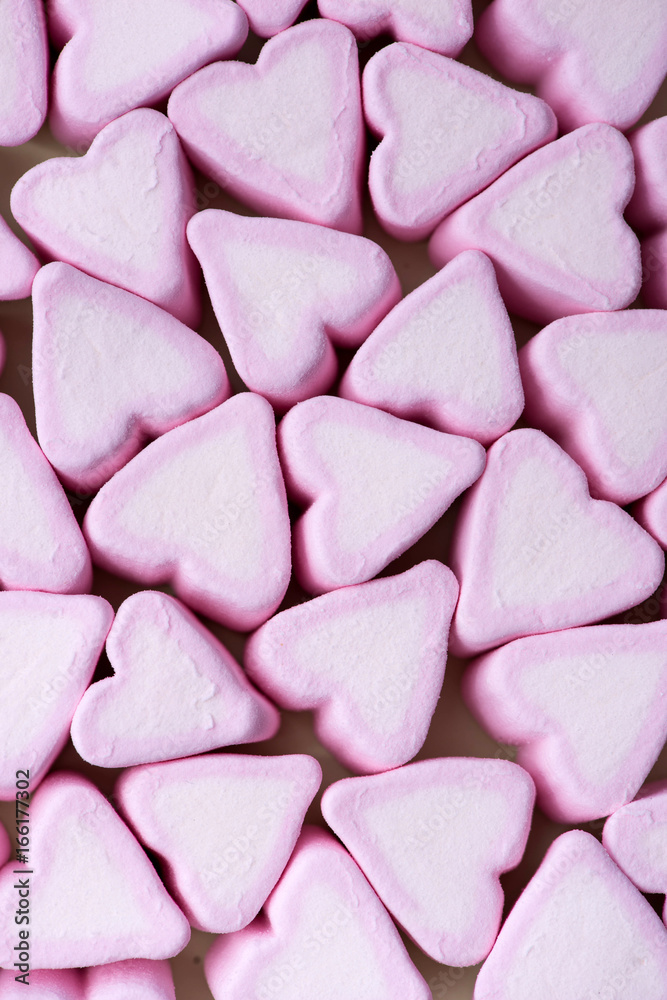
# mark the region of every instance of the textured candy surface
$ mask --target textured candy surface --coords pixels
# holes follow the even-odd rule
[[[323,17],[331,18],[347,25],[361,41],[365,41],[379,34],[388,33],[400,41],[408,42],[450,56],[457,55],[473,34],[473,18],[471,0],[318,0],[319,11]]]
[[[25,245],[16,237],[3,218],[0,215],[0,300],[22,299],[30,295],[33,281],[39,269],[39,263],[37,259]]]
[[[36,134],[44,122],[47,108],[48,54],[44,8],[40,0],[5,0],[0,7],[0,146],[17,146],[26,142]]]
[[[88,968],[84,974],[85,990],[85,1000],[175,1000],[174,982],[169,963],[165,960],[157,960],[129,959],[129,960]]]
[[[292,25],[305,5],[306,0],[243,0],[240,4],[248,18],[251,29],[255,34],[263,38],[267,38],[279,33]]]

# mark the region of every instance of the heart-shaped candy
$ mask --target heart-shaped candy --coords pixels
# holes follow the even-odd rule
[[[494,738],[519,747],[517,762],[530,772],[538,789],[538,803],[549,816],[561,822],[576,823],[602,818],[632,799],[652,768],[667,738],[667,620],[645,624],[606,625],[572,629],[521,638],[474,661],[463,680],[463,693],[472,711]]]
[[[296,405],[282,420],[278,431],[279,450],[288,490],[297,502],[308,508],[294,526],[295,570],[301,586],[313,594],[369,580],[425,533],[463,490],[480,476],[486,459],[482,447],[471,439],[445,434],[398,418],[371,407],[335,397],[320,396]]]
[[[241,929],[254,919],[285,868],[300,832],[305,814],[320,785],[322,770],[314,758],[304,755],[259,757],[236,754],[214,754],[125,770],[117,785],[116,795],[124,814],[142,842],[163,859],[167,883],[193,926],[205,931],[224,934]]]
[[[148,585],[169,582],[178,596],[194,609],[237,630],[256,628],[276,610],[286,591],[290,575],[290,529],[284,485],[276,451],[274,412],[261,396],[243,392],[208,413],[178,427],[151,443],[103,486],[88,509],[83,527],[96,563],[114,572]]]
[[[218,62],[197,72],[173,91],[167,111],[193,163],[230,193],[264,215],[293,218],[360,234],[362,225],[360,193],[365,141],[361,104],[357,47],[352,33],[341,25],[315,18],[283,31],[263,46],[256,67],[240,61]]]
[[[487,186],[515,162],[557,135],[556,119],[550,108],[537,98],[513,90],[466,65],[409,44],[392,44],[381,49],[367,64],[363,74],[363,102],[366,121],[381,141],[370,157],[369,186],[376,214],[385,229],[398,239],[417,240],[426,237],[449,212]]]
[[[3,218],[0,215],[0,300],[17,299],[25,298],[30,295],[33,281],[40,267],[38,260],[25,245],[16,237]]]
[[[194,181],[174,129],[163,114],[143,107],[113,121],[100,132],[84,157],[56,157],[36,165],[18,180],[11,193],[11,211],[45,257],[65,261],[97,277],[149,299],[193,327],[199,319],[199,270],[186,239],[185,225],[194,212]]]
[[[529,775],[518,766],[505,760],[468,758],[442,758],[410,764],[381,775],[344,779],[328,787],[321,802],[324,818],[351,853],[389,911],[410,936],[435,961],[458,967],[473,965],[486,958],[496,938],[502,916],[503,894],[498,875],[519,865],[530,830],[535,790]]]
[[[667,973],[667,934],[656,912],[621,872],[594,836],[575,829],[559,836],[548,849],[545,858],[507,918],[490,955],[475,982],[474,1000],[563,1000],[567,998],[645,1000],[663,1000]]]
[[[48,50],[44,9],[41,0],[6,0],[0,6],[0,146],[18,146],[33,138],[43,124],[47,111]]]
[[[168,313],[140,297],[89,276],[67,264],[53,262],[40,271],[33,288],[33,384],[38,441],[64,483],[80,492],[94,492],[140,450],[144,443],[220,404],[231,393],[223,362],[214,348]]]
[[[228,0],[143,0],[139,5],[131,0],[49,0],[49,31],[59,47],[63,47],[53,70],[50,126],[57,140],[81,152],[108,123],[137,107],[155,104],[168,96],[174,86],[211,61],[235,56],[247,37],[248,23],[241,8]]]
[[[435,264],[441,266],[464,249],[480,249],[490,256],[496,267],[500,289],[508,309],[542,324],[573,313],[619,310],[630,304],[640,290],[641,276],[639,241],[622,217],[635,183],[632,150],[624,136],[606,124],[595,124],[583,127],[531,153],[482,192],[444,219],[433,235],[428,249]]]
[[[266,903],[264,914],[244,930],[217,938],[205,957],[205,973],[215,1000],[272,1000],[278,994],[282,1000],[302,1000],[306,997],[339,1000],[362,997],[366,1000],[385,1000],[389,997],[399,997],[403,1000],[430,1000],[430,990],[408,957],[403,944],[386,911],[350,856],[330,835],[314,827],[304,829],[283,876]]]
[[[373,772],[396,767],[411,759],[423,745],[442,685],[446,660],[448,628],[459,591],[451,570],[432,559],[399,575],[343,588],[282,612],[261,627],[246,644],[245,665],[250,677],[282,707],[297,711],[314,710],[317,737],[347,766],[356,771]]]
[[[356,348],[401,297],[400,284],[387,254],[370,240],[307,223],[271,218],[248,218],[215,209],[196,214],[188,226],[188,239],[203,268],[209,295],[237,371],[249,388],[265,396],[274,406],[285,409],[297,402],[327,390],[334,379],[338,365],[332,345]]]
[[[667,73],[667,10],[652,0],[633,0],[632,4],[624,3],[609,4],[602,0],[560,0],[495,0],[483,13],[476,26],[475,39],[481,51],[500,72],[511,79],[535,85],[538,93],[557,113],[562,131],[568,131],[590,122],[607,122],[624,131],[635,123],[649,106]]]
[[[178,758],[229,745],[258,741],[274,736],[280,723],[277,710],[249,685],[242,670],[220,642],[177,600],[159,592],[142,591],[129,597],[119,609],[107,641],[107,653],[115,674],[92,685],[81,699],[72,724],[72,741],[82,758],[98,766],[119,767]]]
[[[603,845],[625,874],[642,892],[667,894],[667,781],[663,780],[645,785],[635,800],[615,811],[606,822],[603,831]],[[663,920],[667,925],[667,899],[663,911]]]
[[[306,0],[242,0],[240,4],[247,16],[253,33],[263,38],[267,38],[279,33],[292,25],[305,5]]]
[[[624,505],[654,490],[667,477],[667,398],[664,385],[667,366],[667,313],[661,310],[632,310],[567,317],[551,324],[528,342],[519,355],[521,375],[526,395],[526,419],[552,436],[579,464],[587,475],[592,495]]]
[[[140,959],[131,959],[126,961],[91,967],[84,972],[85,992],[85,1000],[176,1000],[173,976],[168,960],[153,961]]]
[[[19,878],[29,891],[29,931],[30,969],[57,969],[83,967],[134,958],[165,959],[182,951],[191,936],[187,920],[166,892],[147,856],[110,804],[91,782],[75,773],[59,772],[46,778],[30,803],[30,843],[29,866],[12,862],[0,872],[0,967],[11,969],[16,960],[17,926],[13,920],[19,898],[15,884]]]
[[[385,410],[405,419],[421,420],[442,431],[474,437],[486,446],[511,428],[523,410],[523,396],[513,330],[498,288],[491,260],[478,251],[466,251],[401,301],[386,317],[356,353],[339,386],[340,396]]]
[[[450,56],[456,56],[473,34],[473,16],[471,0],[318,0],[319,14],[347,25],[360,40],[366,41],[379,34],[388,33],[399,41],[403,41]]]
[[[0,393],[0,465],[2,472],[0,483],[0,584],[7,589],[52,591],[58,593],[81,593],[89,590],[92,582],[92,571],[89,553],[64,492],[51,467],[29,432],[20,409],[10,396]]]
[[[69,596],[26,591],[0,592],[0,712],[4,720],[0,736],[0,799],[10,800],[15,798],[17,768],[30,769],[30,787],[34,790],[66,743],[74,711],[91,679],[113,619],[113,609],[104,599],[94,596]]]
[[[469,656],[523,635],[542,633],[598,621],[641,602],[658,587],[664,572],[664,555],[652,538],[623,510],[608,501],[591,500],[583,471],[564,451],[541,431],[520,428],[504,436],[488,450],[486,471],[464,500],[452,541],[451,564],[462,588],[450,636],[451,650],[458,655]]]

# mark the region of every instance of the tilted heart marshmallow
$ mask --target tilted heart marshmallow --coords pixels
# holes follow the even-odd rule
[[[47,106],[48,64],[48,48],[43,4],[38,0],[6,0],[0,6],[0,146],[18,146],[30,140],[40,129],[45,119]]]
[[[329,786],[321,800],[324,818],[351,853],[389,911],[410,936],[435,961],[458,967],[473,965],[487,957],[496,938],[502,917],[503,893],[498,876],[520,863],[530,829],[535,790],[529,775],[513,763],[498,759],[443,758],[416,762],[381,775],[345,779]]]
[[[0,301],[25,298],[30,295],[33,282],[40,266],[38,260],[25,245],[14,234],[0,215]]]
[[[321,20],[310,20],[280,33],[263,46],[256,67],[240,61],[220,62],[201,69],[173,91],[167,111],[193,163],[227,191],[264,215],[293,218],[359,234],[362,227],[360,191],[365,142],[361,104],[357,48],[353,35],[341,25]]]
[[[30,965],[32,969],[55,969],[83,967],[134,958],[166,959],[183,950],[191,935],[187,920],[165,891],[153,866],[123,821],[91,782],[75,773],[61,772],[46,777],[30,804],[30,866],[10,862],[0,873],[0,968],[13,968],[17,928],[13,920],[18,898],[14,883],[20,878],[28,879],[30,895]]]
[[[400,302],[379,325],[354,356],[339,385],[340,396],[383,409],[399,417],[426,422],[438,430],[473,437],[486,446],[511,428],[523,410],[523,396],[513,329],[498,289],[493,264],[479,251],[465,251]]]
[[[286,866],[300,832],[305,814],[323,778],[320,766],[311,756],[297,755],[263,757],[234,754],[212,754],[206,756],[149,765],[124,771],[115,789],[122,810],[141,841],[162,858],[167,884],[194,927],[210,932],[227,934],[247,926],[257,915]]]
[[[538,804],[547,815],[560,822],[575,823],[602,818],[632,799],[653,766],[667,738],[667,620],[652,623],[591,626],[520,638],[474,661],[463,680],[463,693],[471,711],[495,739],[519,746],[517,762],[530,772],[538,789]]]
[[[353,771],[376,772],[399,766],[412,758],[424,743],[442,686],[446,661],[448,629],[459,590],[451,570],[431,559],[399,575],[343,588],[282,612],[258,629],[245,646],[245,665],[249,676],[277,703],[288,710],[314,710],[317,738],[341,761]]]
[[[426,237],[449,212],[484,188],[520,158],[557,136],[556,116],[545,103],[528,94],[520,93],[461,63],[408,44],[395,44],[384,47],[369,60],[363,73],[363,99],[366,122],[381,141],[371,155],[368,184],[376,213],[384,228],[398,239],[417,240]]]
[[[205,957],[205,974],[215,1000],[247,1000],[251,995],[259,1000],[272,1000],[278,993],[282,1000],[301,1000],[306,997],[346,1000],[355,995],[368,1000],[384,1000],[393,996],[406,1000],[430,1000],[431,992],[409,958],[400,937],[384,908],[352,859],[331,835],[311,826],[303,831],[287,868],[267,902],[262,916],[244,930],[217,938]]]
[[[52,591],[58,593],[79,593],[89,591],[92,580],[92,569],[89,553],[66,496],[51,467],[29,432],[17,403],[8,395],[0,394],[0,466],[3,472],[0,489],[0,585],[6,589]]]
[[[252,32],[263,38],[268,38],[283,31],[292,25],[305,5],[307,0],[241,0],[239,6],[243,8],[248,18]]]
[[[241,8],[227,0],[142,0],[141,5],[129,0],[117,0],[112,4],[98,0],[48,0],[50,33],[58,46],[63,47],[53,69],[50,123],[53,134],[58,141],[81,152],[108,123],[137,107],[155,104],[167,97],[173,88],[197,69],[213,60],[231,57],[239,51],[247,36],[248,24]]]
[[[204,415],[178,427],[154,441],[105,484],[89,506],[83,527],[97,565],[147,585],[170,582],[177,596],[195,610],[240,631],[257,627],[276,610],[286,591],[290,575],[290,529],[285,489],[276,451],[274,414],[269,404],[260,396],[243,392]]]
[[[214,310],[239,375],[250,389],[265,396],[275,406],[283,410],[297,402],[327,390],[336,376],[337,364],[333,346],[357,347],[401,297],[400,284],[387,254],[370,240],[307,223],[271,218],[248,218],[217,210],[209,210],[196,215],[188,225],[188,239],[201,264]]]
[[[147,298],[192,327],[198,323],[200,274],[186,239],[185,225],[194,212],[194,179],[171,123],[159,112],[142,107],[113,121],[99,133],[85,156],[51,158],[30,169],[16,182],[11,195],[12,213],[47,259],[59,259],[84,270],[89,274]]]
[[[591,500],[583,471],[562,449],[539,430],[521,429],[510,432],[489,448],[485,473],[463,501],[455,528],[450,559],[461,589],[450,637],[450,648],[457,655],[470,656],[523,635],[548,632],[598,621],[641,602],[658,587],[664,572],[664,553],[626,512],[608,501]]]
[[[151,439],[217,406],[230,395],[230,386],[222,360],[214,348],[170,314],[144,299],[92,277],[64,263],[51,263],[40,271],[33,286],[33,356],[32,371],[38,441],[64,483],[80,492],[94,492]]]
[[[72,740],[81,758],[100,767],[121,767],[179,758],[220,747],[268,739],[277,733],[280,715],[271,704],[252,688],[238,664],[222,645],[180,602],[160,592],[142,591],[129,597],[120,607],[105,646],[115,674],[92,685],[83,696],[72,721]]]
[[[346,24],[360,40],[367,41],[374,36],[386,33],[391,35],[399,41],[405,41],[450,56],[456,56],[473,34],[473,16],[471,0],[360,0],[318,0],[319,11],[322,16]]]
[[[480,249],[490,256],[496,268],[500,290],[509,310],[542,324],[573,313],[616,310],[627,307],[639,293],[641,282],[640,252],[638,239],[622,217],[634,186],[634,168],[631,148],[623,135],[606,124],[595,124],[583,127],[531,153],[483,191],[445,219],[432,236],[429,249],[434,264],[441,266],[464,249]]]

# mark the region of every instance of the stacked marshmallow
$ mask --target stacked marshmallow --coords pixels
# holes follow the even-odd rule
[[[664,780],[644,786],[667,740],[665,622],[605,622],[647,599],[662,581],[667,543],[667,416],[662,379],[667,362],[667,117],[632,131],[666,75],[667,15],[652,3],[493,0],[474,26],[470,0],[319,0],[319,18],[301,19],[301,0],[47,1],[49,40],[59,53],[49,81],[46,25],[41,0],[8,0],[0,16],[0,144],[14,147],[32,139],[45,120],[68,153],[32,166],[12,188],[11,210],[41,259],[0,218],[0,300],[32,297],[36,442],[15,400],[0,394],[0,650],[0,799],[14,801],[17,774],[30,774],[29,861],[8,861],[13,845],[0,825],[0,993],[19,997],[24,969],[39,998],[176,1000],[170,964],[196,930],[219,935],[206,958],[206,976],[214,998],[389,997],[428,1000],[430,991],[395,925],[431,960],[461,969],[482,962],[475,1000],[609,996],[665,1000],[667,932],[643,893],[667,893],[667,793]],[[495,757],[470,756],[469,740],[432,741],[449,652],[472,660],[462,679],[463,700],[497,746]],[[388,252],[362,234],[365,181],[385,246],[426,239],[435,273],[405,297]],[[604,824],[603,843],[577,828],[558,835],[503,923],[503,875],[522,863],[537,803],[532,854],[545,852],[544,823]],[[533,97],[456,59],[474,32],[480,51],[508,80],[535,86]],[[201,335],[202,275],[234,372]],[[280,711],[313,711],[316,742],[282,737]],[[35,874],[29,936],[16,937],[17,880]],[[431,532],[456,500],[448,568]],[[219,207],[198,213],[193,169],[202,173]],[[518,352],[510,314],[543,326]],[[265,41],[254,65],[238,58],[250,30]],[[220,639],[250,631],[241,666]],[[117,595],[102,573],[130,581],[112,607],[97,591]],[[71,734],[73,769],[50,771]],[[359,46],[387,33],[360,74]],[[64,489],[90,502],[80,527]],[[367,167],[367,130],[378,140]]]

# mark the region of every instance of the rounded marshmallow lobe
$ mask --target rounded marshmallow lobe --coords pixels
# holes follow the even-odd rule
[[[463,501],[452,540],[451,563],[461,588],[450,637],[451,650],[457,655],[470,656],[523,635],[543,633],[598,621],[636,605],[654,592],[664,575],[664,555],[655,541],[624,511],[613,503],[591,499],[583,471],[564,451],[541,431],[521,429],[510,432],[489,448],[485,473]]]
[[[296,405],[281,421],[278,431],[278,444],[287,487],[291,497],[307,509],[294,527],[294,562],[298,580],[308,592],[317,594],[369,580],[407,549],[435,523],[458,495],[481,475],[486,453],[477,442],[417,425],[368,406],[335,397],[320,396]]]
[[[388,33],[400,42],[407,42],[447,56],[456,56],[473,35],[473,16],[471,0],[318,0],[319,11],[322,17],[329,18],[347,25],[361,41],[367,41],[380,34]]]
[[[290,528],[285,489],[276,451],[274,413],[263,397],[243,392],[208,413],[178,427],[152,442],[105,484],[89,506],[83,528],[97,565],[146,585],[170,582],[177,596],[195,610],[241,632],[256,627],[273,614],[285,594],[290,575]]]
[[[653,536],[663,549],[667,549],[667,480],[649,494],[633,505],[632,514],[642,527]]]
[[[290,861],[264,908],[264,914],[242,931],[217,938],[205,958],[205,975],[215,1000],[245,1000],[249,997],[269,998],[279,984],[281,1000],[301,1000],[309,996],[323,1000],[348,1000],[352,997],[362,997],[366,1000],[387,1000],[388,996],[409,1000],[430,1000],[431,994],[425,982],[411,962],[398,933],[385,910],[353,860],[332,836],[314,827],[305,827]]]
[[[492,952],[480,972],[475,985],[474,1000],[531,1000],[538,995],[543,1000],[561,1000],[565,997],[602,997],[616,994],[643,1000],[662,1000],[667,979],[667,934],[655,911],[617,867],[597,840],[591,835],[577,829],[562,834],[550,846],[543,861],[505,921]]]
[[[339,385],[339,396],[388,411],[400,418],[424,421],[438,430],[473,437],[486,446],[511,428],[522,412],[524,402],[513,329],[498,289],[494,269],[489,259],[477,250],[462,253],[403,300],[386,317],[356,353]]]
[[[639,241],[622,217],[634,186],[634,168],[631,147],[622,134],[604,123],[585,126],[531,153],[442,222],[432,236],[428,251],[439,268],[464,249],[477,249],[487,253],[495,265],[500,290],[509,311],[543,324],[574,313],[617,310],[627,307],[638,295],[642,283]]]
[[[547,432],[575,459],[587,475],[591,493],[596,498],[611,500],[623,506],[654,490],[667,477],[667,399],[664,388],[667,365],[667,313],[661,310],[634,310],[566,317],[551,324],[528,342],[518,355],[526,398],[525,418],[533,425]]]
[[[29,432],[17,403],[8,395],[0,394],[0,466],[2,473],[0,484],[0,586],[10,590],[40,590],[66,594],[88,592],[92,582],[92,569],[89,553],[66,496],[51,467]]]
[[[260,393],[281,410],[329,388],[338,369],[333,346],[357,347],[401,297],[400,284],[388,256],[377,245],[364,238],[297,221],[268,218],[248,218],[217,210],[207,210],[194,217],[188,225],[188,239],[202,266],[212,303],[238,373],[251,390]]]
[[[535,85],[538,96],[547,101],[557,114],[561,131],[569,131],[591,122],[606,122],[624,131],[637,122],[652,102],[667,72],[667,9],[655,0],[617,0],[612,4],[599,0],[494,0],[481,16],[476,26],[475,39],[481,51],[496,69],[511,79]]]
[[[143,843],[163,858],[167,883],[194,927],[210,932],[227,934],[242,929],[254,919],[280,877],[299,835],[305,814],[320,785],[323,772],[314,758],[304,755],[260,757],[235,754],[219,754],[144,766],[123,772],[115,792],[123,812]]]
[[[314,710],[317,737],[346,767],[359,772],[377,772],[400,766],[413,757],[423,745],[441,691],[446,661],[448,630],[459,589],[450,569],[431,559],[399,575],[343,588],[279,613],[250,637],[244,653],[247,673],[279,706],[296,711]]]
[[[667,894],[667,781],[663,780],[645,785],[635,800],[617,810],[607,819],[603,831],[603,843],[605,848],[624,873],[642,892]],[[667,925],[667,901],[663,913],[663,920]]]
[[[141,107],[111,122],[97,136],[84,157],[54,157],[31,168],[15,184],[11,194],[11,208],[16,219],[47,259],[64,261],[96,277],[147,298],[190,326],[196,326],[200,312],[200,274],[186,238],[186,224],[195,211],[193,176],[173,127],[162,113]]]
[[[5,1000],[20,1000],[25,997],[25,984],[30,986],[29,1000],[87,1000],[84,992],[83,975],[79,969],[45,970],[30,969],[26,979],[18,978],[24,974],[18,968],[14,969],[0,969],[0,996]]]
[[[67,264],[54,262],[41,269],[33,287],[33,384],[38,442],[65,485],[79,492],[94,492],[139,451],[146,442],[218,405],[230,395],[230,386],[222,360],[214,348],[170,314],[142,298],[96,279]]]
[[[559,822],[576,823],[599,819],[631,800],[649,773],[667,738],[667,655],[666,651],[667,621],[638,625],[604,625],[573,629],[518,639],[475,660],[463,680],[463,693],[472,711],[493,737],[519,747],[517,761],[531,773],[538,790],[538,803],[547,815]]]
[[[133,109],[163,101],[178,83],[209,62],[234,56],[246,40],[249,25],[242,9],[230,0],[143,0],[140,4],[126,0],[47,0],[50,32],[55,43],[64,47],[57,60],[53,71],[50,125],[55,139],[79,152],[84,151],[103,127]]]
[[[88,968],[85,973],[85,1000],[176,1000],[174,982],[169,962],[164,960],[127,959],[129,960]]]
[[[159,592],[143,591],[130,596],[119,609],[106,644],[107,653],[115,675],[96,682],[86,691],[75,713],[72,728],[72,740],[81,758],[101,767],[122,767],[184,757],[223,746],[259,741],[275,735],[279,725],[279,715],[275,708],[251,687],[240,667],[219,641],[177,600]]]
[[[30,295],[33,282],[40,266],[38,260],[24,244],[16,237],[3,218],[0,216],[0,301],[25,298]]]
[[[0,146],[18,146],[33,138],[41,127],[45,119],[47,109],[48,51],[44,10],[41,0],[5,0],[0,6]]]
[[[353,35],[344,26],[315,18],[281,32],[263,46],[256,66],[239,61],[218,62],[200,70],[173,91],[167,111],[192,162],[228,192],[263,215],[291,218],[361,234],[361,183],[364,164],[365,136],[361,102],[357,47]]]
[[[344,779],[331,785],[324,793],[322,807],[324,818],[351,853],[389,911],[420,948],[436,961],[457,967],[472,965],[486,959],[496,938],[502,917],[503,893],[498,876],[520,863],[530,828],[535,792],[530,776],[514,763],[498,759],[445,758],[416,762],[377,776]]]
[[[132,958],[161,959],[173,957],[185,947],[191,934],[187,920],[168,895],[147,856],[110,804],[91,782],[75,773],[59,772],[46,777],[30,804],[30,866],[13,863],[0,871],[0,968],[12,968],[15,960],[16,927],[12,916],[16,908],[16,868],[30,880],[30,961],[31,969],[65,969],[105,964]]]
[[[648,123],[635,130],[628,136],[634,156],[636,178],[634,192],[625,214],[631,225],[643,232],[650,232],[667,227],[667,115]]]
[[[29,768],[31,791],[36,788],[66,743],[75,710],[92,677],[113,619],[113,610],[106,601],[96,596],[60,595],[26,591],[0,592],[0,711],[4,720],[0,736],[0,799],[11,800],[15,798],[17,769]]]
[[[387,45],[369,60],[363,74],[363,99],[366,122],[381,140],[370,159],[369,185],[375,211],[383,227],[396,239],[417,240],[426,237],[447,214],[483,189],[519,159],[557,136],[556,116],[542,100],[510,89],[466,65],[409,44]]]
[[[252,32],[263,38],[268,38],[279,33],[292,26],[306,4],[306,0],[241,0],[240,5],[246,13]]]

